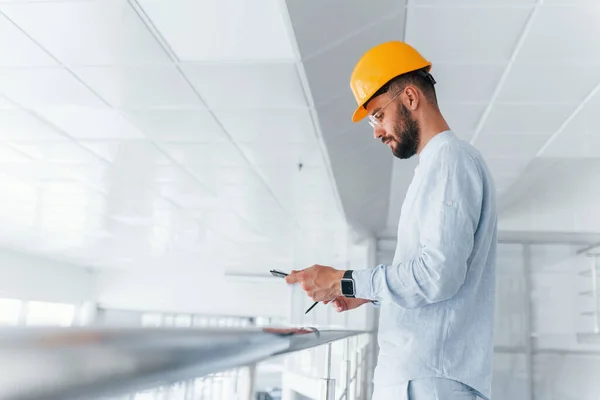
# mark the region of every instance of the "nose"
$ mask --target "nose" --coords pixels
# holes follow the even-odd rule
[[[375,126],[373,130],[374,138],[376,139],[380,139],[385,136],[385,130],[381,127],[379,126]]]

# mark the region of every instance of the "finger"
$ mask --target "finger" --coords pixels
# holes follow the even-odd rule
[[[292,271],[285,279],[286,283],[291,284],[297,283],[301,282],[301,276],[300,272],[296,271]]]
[[[335,301],[335,299],[333,300],[327,300],[323,301],[323,305],[324,304],[326,305]]]

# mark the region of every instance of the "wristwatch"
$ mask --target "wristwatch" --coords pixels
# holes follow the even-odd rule
[[[341,280],[341,292],[344,297],[355,298],[355,292],[356,294],[355,286],[355,282],[352,276],[353,270],[346,270]]]

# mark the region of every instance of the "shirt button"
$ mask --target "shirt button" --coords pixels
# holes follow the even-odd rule
[[[454,202],[452,201],[447,201],[446,204],[448,206],[453,206],[454,204]]]

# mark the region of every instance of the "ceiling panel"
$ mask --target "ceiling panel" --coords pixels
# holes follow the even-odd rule
[[[557,136],[539,157],[558,158],[600,158],[600,135],[587,135],[585,134],[571,135],[566,133]]]
[[[0,110],[10,109],[14,109],[18,108],[10,101],[6,98],[4,96],[0,95]]]
[[[54,181],[67,180],[72,179],[77,176],[77,170],[72,164],[40,162],[31,162],[33,163],[21,164],[2,164],[0,167],[5,174],[20,179],[24,181],[33,183],[41,181],[46,181],[50,180]]]
[[[478,138],[476,146],[487,160],[488,157],[501,157],[503,156],[524,158],[529,157],[534,157],[550,137],[551,133],[546,134],[519,134],[515,135],[503,134],[488,134],[482,135]]]
[[[373,133],[373,129],[368,124],[366,120],[356,124],[351,121],[352,114],[356,107],[356,103],[353,97],[350,93],[344,93],[343,95],[318,107],[318,120],[320,124],[321,130],[324,136],[332,138],[340,135],[344,136],[350,131],[360,127],[362,133],[372,137]]]
[[[586,40],[600,37],[600,7],[559,7],[549,6],[541,8],[520,52],[520,60],[530,62],[539,62],[543,60],[565,62],[600,62],[600,48],[595,40]]]
[[[504,70],[506,64],[465,64],[433,63],[431,72],[437,82],[435,86],[437,97],[439,102],[473,102],[482,103],[490,100]]]
[[[253,187],[260,186],[262,182],[256,173],[254,169],[249,166],[223,166],[219,167],[214,165],[204,164],[189,164],[185,166],[187,170],[214,193],[218,193],[225,190],[230,187],[242,187],[246,186]]]
[[[130,121],[140,129],[145,135],[154,140],[164,142],[221,142],[228,141],[228,139],[217,122],[208,110],[200,109],[165,109],[163,110],[149,110],[127,111],[125,113]]]
[[[175,161],[184,165],[204,164],[227,167],[246,167],[247,163],[243,158],[238,149],[233,144],[226,142],[221,143],[197,143],[175,144],[163,144],[161,146]]]
[[[516,179],[519,175],[529,164],[533,159],[530,157],[525,157],[509,156],[507,157],[486,157],[484,160],[492,173],[494,179]]]
[[[473,6],[484,7],[489,6],[498,7],[510,5],[511,6],[519,5],[526,6],[530,6],[534,4],[536,0],[412,0],[412,2],[415,6],[426,5],[431,5],[447,7],[452,7]]]
[[[9,144],[0,144],[0,163],[9,163],[9,164],[25,162],[32,162],[32,157],[26,153],[22,152],[20,149]]]
[[[90,67],[74,68],[73,71],[97,93],[114,107],[131,109],[157,107],[199,107],[203,106],[192,88],[173,64],[168,66],[128,67]]]
[[[26,68],[22,69],[0,69],[0,92],[24,107],[33,108],[48,106],[57,106],[70,105],[96,107],[103,107],[105,103],[75,77],[64,68]]]
[[[587,95],[600,81],[600,66],[591,64],[565,63],[554,62],[550,63],[532,63],[516,62],[513,66],[501,91],[498,98],[498,102],[527,102],[550,103],[577,103],[583,100]]]
[[[452,130],[459,133],[466,132],[474,132],[485,108],[485,103],[440,103],[440,109],[447,122]]]
[[[215,65],[183,65],[182,68],[189,79],[208,106],[218,109],[245,108],[251,109],[264,108],[306,108],[306,101],[294,63],[254,63],[248,64],[238,63]]]
[[[494,105],[482,129],[482,134],[499,132],[508,133],[545,133],[557,131],[561,125],[572,112],[576,106],[572,104],[527,104],[499,103]]]
[[[551,5],[579,5],[596,6],[597,4],[596,0],[545,0],[544,4]]]
[[[316,143],[317,137],[313,125],[311,116],[309,110],[233,110],[221,109],[216,112],[217,117],[223,125],[226,130],[236,142],[261,142],[266,146],[270,143],[280,142],[285,143]]]
[[[406,40],[435,65],[436,62],[487,63],[503,63],[509,60],[522,30],[531,11],[531,8],[519,8],[509,7],[505,8],[491,7],[458,8],[436,7],[429,8],[410,8],[408,12]],[[432,26],[435,32],[435,41],[431,38]]]
[[[267,145],[263,142],[247,142],[238,144],[249,160],[253,165],[274,164],[282,165],[287,164],[296,166],[300,164],[309,167],[318,167],[324,165],[324,161],[323,156],[318,146],[314,143],[305,144],[278,142],[272,142]]]
[[[304,70],[309,81],[312,97],[317,106],[327,103],[333,99],[337,99],[342,95],[352,97],[349,85],[350,76],[356,63],[363,54],[370,48],[385,41],[402,39],[402,20],[399,16],[395,18],[384,20],[372,27],[362,34],[351,38],[304,62]],[[356,106],[347,111],[350,117]]]
[[[329,0],[317,2],[309,2],[301,0],[286,0],[288,10],[293,17],[293,27],[296,33],[296,37],[303,60],[323,48],[350,36],[355,35],[357,31],[369,25],[382,23],[382,19],[404,12],[404,1],[388,0],[381,0],[369,3],[359,0],[349,0],[344,2],[344,6],[340,7],[339,1]]]
[[[111,109],[102,109],[83,107],[50,107],[39,111],[44,118],[64,131],[71,136],[80,139],[139,139],[143,138],[142,133],[121,115],[118,111]]]
[[[111,65],[127,63],[145,63],[168,62],[169,58],[126,0],[96,0],[92,1],[26,2],[1,5],[0,10],[25,31],[36,41],[62,62],[69,65]]]
[[[12,141],[11,144],[22,152],[39,161],[57,162],[66,163],[81,163],[94,162],[97,158],[92,154],[76,144],[70,141],[47,142],[31,141],[26,142],[20,141]]]
[[[0,14],[0,53],[2,56],[0,59],[0,66],[4,67],[35,66],[54,66],[59,64],[56,61],[8,19],[4,15]],[[5,7],[0,4],[0,12],[4,11]]]
[[[156,27],[180,60],[184,61],[245,60],[294,60],[292,41],[285,26],[284,15],[280,7],[281,2],[274,0],[251,2],[239,0],[202,1],[192,0],[140,0],[139,2]]]
[[[171,166],[171,162],[151,143],[145,140],[100,141],[82,140],[79,142],[82,146],[95,154],[99,157],[112,163],[120,160],[129,160],[133,163]]]
[[[12,110],[0,110],[0,138],[5,139],[25,140],[29,139],[42,140],[64,140],[64,137],[43,122],[23,110],[14,109]]]

